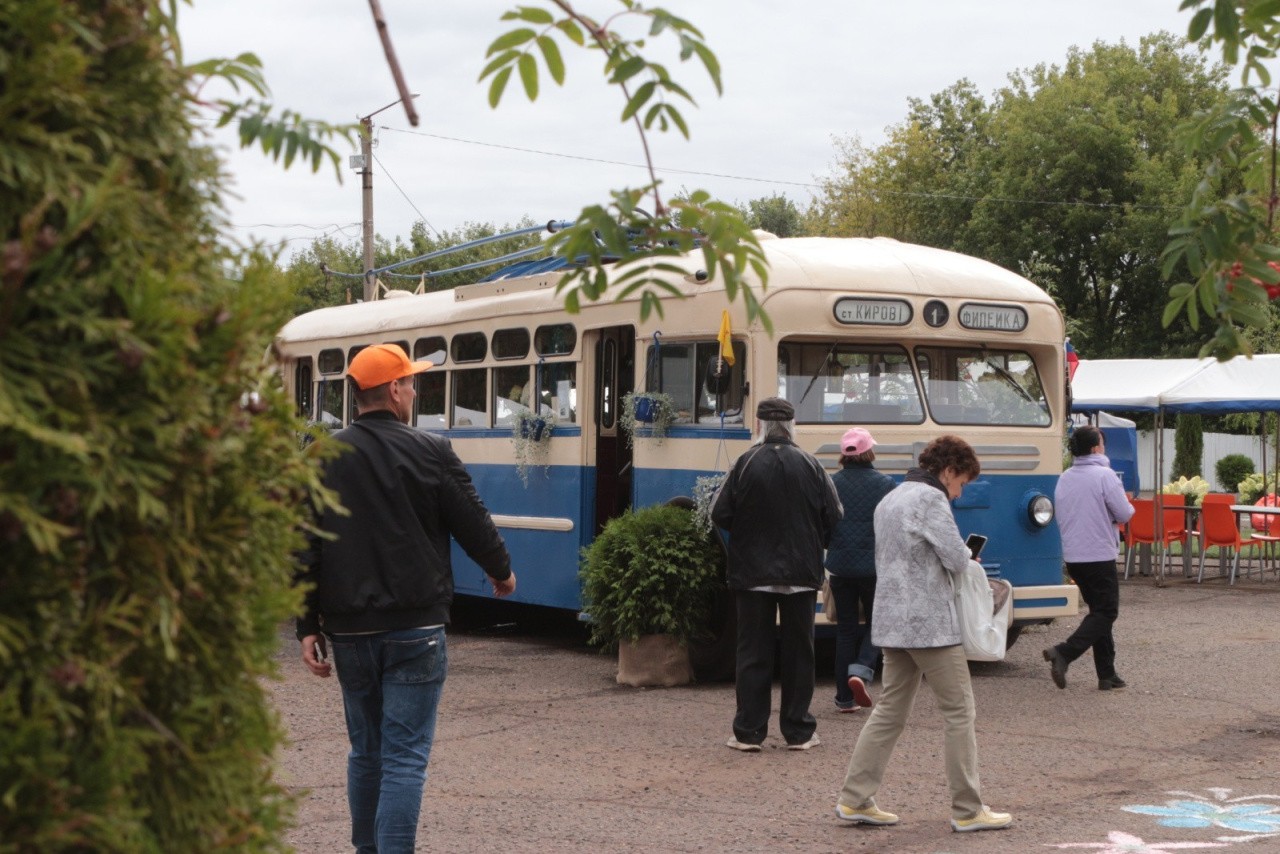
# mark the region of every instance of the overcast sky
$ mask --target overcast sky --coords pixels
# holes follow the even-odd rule
[[[730,203],[781,193],[805,206],[817,178],[830,173],[837,154],[833,140],[855,136],[872,145],[883,140],[885,128],[903,120],[910,98],[925,98],[966,77],[989,97],[1014,70],[1063,62],[1069,47],[1124,40],[1135,47],[1143,35],[1162,30],[1184,35],[1188,15],[1177,13],[1178,0],[876,0],[666,0],[660,4],[698,25],[721,62],[725,94],[717,98],[700,66],[671,62],[673,77],[695,93],[700,107],[683,110],[691,130],[690,142],[675,134],[655,135],[654,152],[666,192],[701,188]],[[644,183],[642,148],[633,126],[620,124],[621,96],[603,83],[597,52],[567,51],[568,79],[562,88],[545,79],[538,101],[530,106],[517,82],[496,111],[487,104],[487,84],[476,83],[488,43],[514,25],[498,19],[517,4],[488,0],[380,0],[420,121],[413,129],[399,105],[375,116],[374,216],[376,232],[384,237],[407,236],[413,222],[423,218],[433,230],[454,229],[467,222],[512,223],[527,215],[538,221],[574,217],[584,204],[605,201],[610,190]],[[276,104],[333,123],[354,121],[398,98],[366,0],[196,0],[194,8],[179,7],[186,62],[250,51],[260,56]],[[341,185],[330,166],[315,174],[299,163],[286,172],[255,150],[240,151],[230,130],[217,136],[233,180],[229,211],[234,234],[285,246],[287,254],[320,235],[360,239],[361,180],[347,165],[344,142]],[[618,7],[614,0],[579,0],[579,8],[601,17]]]

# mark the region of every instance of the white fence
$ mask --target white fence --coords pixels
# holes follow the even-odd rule
[[[1230,454],[1243,454],[1253,461],[1255,470],[1261,470],[1263,457],[1261,437],[1216,433],[1204,433],[1204,446],[1201,469],[1201,476],[1210,483],[1213,491],[1234,491],[1236,486],[1218,484],[1215,469],[1218,460]],[[1152,484],[1154,469],[1154,431],[1138,431],[1138,455],[1139,477],[1143,493],[1149,493],[1171,480],[1171,469],[1176,450],[1174,429],[1163,429],[1163,470],[1158,483]],[[1275,466],[1275,449],[1269,440],[1266,449],[1266,465],[1268,471],[1273,471]]]

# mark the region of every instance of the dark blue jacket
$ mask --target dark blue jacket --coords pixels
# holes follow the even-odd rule
[[[876,573],[875,564],[875,539],[873,521],[874,512],[883,497],[895,487],[894,481],[877,471],[868,463],[854,463],[843,468],[831,477],[845,511],[843,518],[836,527],[828,547],[825,565],[832,575],[844,577],[874,577]]]

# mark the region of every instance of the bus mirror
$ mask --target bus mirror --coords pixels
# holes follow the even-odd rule
[[[709,394],[718,395],[724,394],[729,389],[731,368],[722,358],[717,357],[709,360],[705,384],[706,389]]]

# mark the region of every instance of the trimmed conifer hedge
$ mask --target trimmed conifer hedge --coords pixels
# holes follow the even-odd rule
[[[300,605],[290,579],[300,520],[317,487],[314,469],[299,453],[295,420],[264,359],[273,331],[284,321],[290,296],[272,289],[273,265],[248,263],[240,282],[221,274],[228,255],[216,247],[218,164],[209,150],[196,144],[184,73],[176,66],[169,3],[128,0],[0,0],[0,472],[0,851],[190,852],[279,850],[292,799],[272,778],[272,754],[282,735],[262,680],[272,675],[278,625]]]

